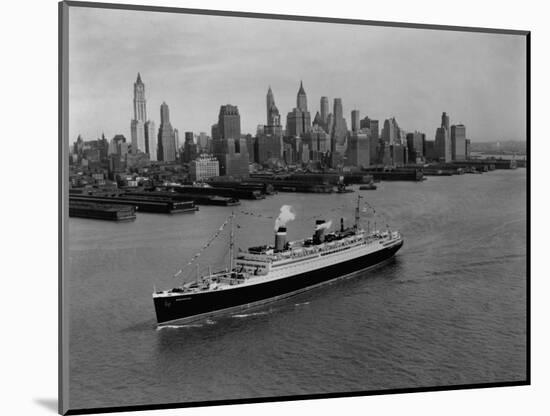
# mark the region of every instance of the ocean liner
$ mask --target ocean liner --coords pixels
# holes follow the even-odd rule
[[[359,224],[360,216],[360,196],[355,211],[355,223],[350,227],[345,227],[341,218],[339,230],[328,232],[332,223],[317,219],[313,236],[302,240],[288,241],[286,224],[291,211],[284,212],[284,205],[276,222],[274,244],[252,247],[245,251],[234,252],[234,243],[233,214],[230,218],[231,228],[229,248],[229,267],[225,270],[207,274],[173,289],[153,292],[153,299],[158,325],[175,321],[188,322],[235,310],[259,305],[294,295],[337,279],[350,276],[380,263],[392,257],[403,246],[403,239],[399,231],[362,229]]]

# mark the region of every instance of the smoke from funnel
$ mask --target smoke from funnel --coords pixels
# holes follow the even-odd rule
[[[285,227],[285,225],[289,222],[294,220],[296,216],[295,214],[292,210],[292,206],[288,205],[284,205],[280,208],[280,212],[275,222],[275,225],[274,230],[276,231],[281,227]]]
[[[329,222],[325,222],[316,225],[316,230],[320,230],[324,229],[328,230],[331,226],[332,224],[332,220],[327,221]]]

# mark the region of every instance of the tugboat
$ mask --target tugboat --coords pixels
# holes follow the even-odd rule
[[[338,231],[330,231],[332,221],[316,220],[314,234],[310,237],[295,241],[287,241],[287,223],[295,218],[287,206],[283,206],[275,224],[275,236],[273,244],[251,247],[246,251],[234,252],[234,215],[229,216],[231,227],[229,249],[229,264],[228,269],[201,276],[197,276],[197,280],[169,290],[157,291],[152,294],[158,325],[175,322],[189,322],[232,311],[263,304],[298,294],[337,279],[357,274],[390,258],[403,246],[403,239],[401,234],[388,228],[384,231],[359,228],[361,196],[358,196],[355,212],[355,223],[350,227],[345,227],[342,217]]]
[[[362,190],[376,190],[377,188],[377,187],[372,181],[371,183],[363,185],[360,185],[359,189]]]

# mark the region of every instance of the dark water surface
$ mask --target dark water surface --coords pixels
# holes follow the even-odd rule
[[[349,280],[344,280],[253,311],[244,311],[192,325],[156,329],[151,295],[154,284],[159,289],[173,287],[178,281],[172,277],[220,226],[232,208],[203,206],[197,214],[167,215],[139,214],[135,223],[116,223],[70,218],[69,223],[70,272],[67,279],[70,314],[70,408],[80,408],[323,393],[524,380],[526,371],[526,171],[520,169],[513,171],[496,171],[479,175],[432,177],[422,183],[404,182],[380,183],[377,191],[360,191],[376,209],[379,228],[387,222],[404,233],[405,246],[389,264]],[[324,214],[337,225],[341,208],[351,221],[356,194],[317,195],[282,193],[261,201],[245,201],[235,209],[276,215],[282,204],[292,204],[298,217],[289,226],[289,239],[299,239],[311,234],[314,214]],[[244,247],[273,240],[273,220],[240,214],[237,219],[237,246]],[[226,248],[223,239],[201,257],[202,265],[223,263]]]

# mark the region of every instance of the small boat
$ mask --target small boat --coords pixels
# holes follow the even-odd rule
[[[369,183],[371,184],[362,185],[358,188],[361,190],[376,190],[377,188],[377,186],[373,184],[375,183]]]

